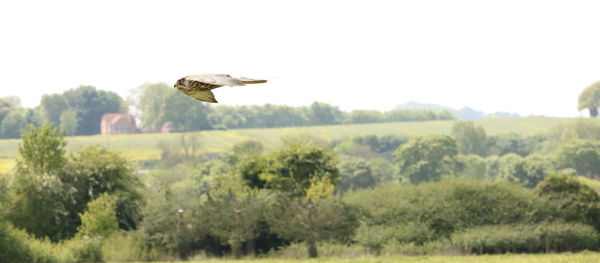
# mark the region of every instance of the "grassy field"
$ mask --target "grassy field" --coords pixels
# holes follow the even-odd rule
[[[393,263],[397,262],[408,263],[543,263],[583,263],[600,262],[600,253],[565,253],[563,254],[518,254],[496,255],[468,256],[408,256],[386,257],[361,258],[345,259],[330,259],[326,258],[310,259],[263,259],[241,260],[219,260],[187,261],[188,263],[203,262],[228,263],[256,263],[260,262],[271,263],[360,263]]]
[[[203,152],[220,152],[227,151],[232,145],[243,140],[252,139],[264,142],[267,148],[276,146],[282,137],[291,136],[299,134],[308,134],[326,140],[348,136],[375,134],[380,135],[394,134],[411,136],[415,135],[437,133],[446,134],[450,133],[454,121],[427,121],[425,122],[410,122],[363,124],[284,128],[258,129],[241,129],[221,131],[207,131],[195,132]],[[177,144],[181,134],[132,134],[134,135],[92,136],[85,136],[67,137],[68,149],[75,149],[85,146],[100,145],[121,153],[131,160],[150,160],[159,158],[160,151],[157,145],[161,140]],[[475,121],[476,124],[485,128],[488,134],[498,134],[514,132],[521,134],[532,134],[547,131],[558,124],[574,120],[567,118],[530,117],[526,118],[510,119],[494,118]],[[14,165],[14,160],[18,153],[18,139],[11,140],[0,140],[0,173],[7,171]]]

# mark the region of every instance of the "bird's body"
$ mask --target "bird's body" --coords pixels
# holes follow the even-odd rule
[[[243,86],[246,84],[252,84],[265,83],[267,80],[262,80],[242,78],[235,78],[225,74],[199,74],[195,75],[189,75],[178,80],[174,86],[176,88],[183,93],[195,99],[206,102],[217,103],[213,93],[210,91],[213,89],[224,86]]]

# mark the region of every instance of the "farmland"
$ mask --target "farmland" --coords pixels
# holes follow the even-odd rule
[[[426,121],[422,122],[409,122],[339,125],[258,129],[212,130],[191,133],[197,136],[200,143],[201,152],[224,152],[237,142],[250,139],[262,141],[268,149],[275,147],[283,137],[301,134],[307,134],[327,141],[333,139],[347,136],[366,135],[370,134],[381,135],[393,134],[410,136],[435,133],[446,134],[450,133],[454,121]],[[129,159],[134,161],[159,159],[160,150],[157,145],[161,141],[177,143],[180,138],[180,134],[139,134],[106,136],[102,135],[67,137],[67,149],[71,150],[93,145],[99,145],[121,153]],[[487,133],[491,135],[509,133],[516,133],[529,135],[547,131],[559,124],[574,120],[566,118],[530,117],[526,118],[511,119],[493,118],[475,121],[476,124],[485,128]],[[18,153],[18,138],[8,140],[0,140],[0,173],[9,170],[14,164],[14,160]]]

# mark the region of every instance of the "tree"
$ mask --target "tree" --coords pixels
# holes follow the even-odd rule
[[[339,174],[335,157],[332,151],[326,148],[305,140],[290,141],[284,142],[283,148],[271,155],[267,170],[259,175],[260,179],[265,182],[267,187],[282,191],[293,196],[305,196],[307,190],[311,185],[311,179],[326,179],[332,182],[337,182]]]
[[[254,241],[260,233],[260,222],[265,219],[264,215],[271,200],[269,193],[264,190],[253,190],[247,189],[241,192],[234,192],[231,188],[226,191],[217,191],[213,194],[209,194],[207,202],[203,205],[203,212],[207,215],[206,222],[209,229],[209,233],[231,247],[234,258],[240,258],[242,254],[241,248],[243,243],[246,242],[249,254],[254,254]]]
[[[343,192],[373,187],[378,184],[380,180],[372,170],[370,164],[366,160],[358,158],[351,158],[346,158],[339,164],[340,170],[340,181],[337,185],[336,188],[339,192]]]
[[[171,122],[175,128],[181,131],[194,131],[211,129],[212,127],[207,117],[211,111],[210,107],[205,103],[200,102],[185,95],[179,92],[169,92],[164,99],[160,110],[160,114],[158,117],[160,123]]]
[[[317,247],[318,243],[327,240],[349,241],[360,224],[358,218],[358,213],[355,207],[347,204],[340,200],[335,198],[295,198],[281,197],[272,214],[268,217],[273,231],[283,238],[305,241],[307,245],[308,255],[311,259],[318,257],[318,252]]]
[[[17,162],[17,168],[14,178],[10,184],[11,194],[8,217],[16,227],[21,228],[38,237],[47,237],[55,241],[68,237],[75,233],[73,228],[70,232],[69,227],[72,221],[68,217],[69,213],[66,204],[72,203],[69,197],[72,189],[64,184],[59,175],[60,170],[65,163],[64,148],[66,143],[61,135],[48,124],[40,128],[30,126],[28,131],[23,137],[18,149],[21,157]]]
[[[341,123],[343,118],[343,112],[338,108],[325,103],[319,102],[313,102],[308,108],[307,112],[308,120],[311,125],[328,125]]]
[[[165,83],[146,83],[134,90],[133,98],[133,104],[138,112],[142,127],[147,130],[158,130],[162,125],[158,117],[161,112],[161,107],[166,97],[170,94],[176,92],[172,87]]]
[[[68,103],[63,95],[59,94],[53,94],[49,95],[44,93],[41,100],[40,106],[42,113],[42,118],[46,121],[52,124],[57,128],[61,123],[60,117],[62,113],[69,108]]]
[[[140,192],[141,184],[133,168],[127,160],[115,152],[111,152],[98,146],[93,146],[69,154],[67,163],[60,174],[61,180],[71,188],[74,192],[71,197],[73,201],[69,207],[70,216],[76,219],[75,224],[79,226],[78,214],[83,212],[87,203],[106,193],[112,195],[117,199],[116,204],[116,211],[119,227],[122,229],[135,229],[141,219],[141,213],[140,209],[143,204],[143,200]]]
[[[556,162],[559,169],[564,169],[571,168],[576,170],[578,174],[591,177],[600,175],[600,144],[594,141],[584,140],[576,140],[563,144],[559,149],[556,156],[557,156]]]
[[[25,169],[37,174],[54,173],[64,166],[66,161],[65,156],[65,150],[66,142],[62,134],[56,129],[47,124],[39,128],[30,125],[27,132],[23,135],[21,144],[19,144],[19,153],[22,159],[17,162],[18,169]]]
[[[0,132],[0,138],[19,138],[20,134],[25,128],[27,124],[24,114],[26,112],[23,110],[14,110],[8,113],[1,123]]]
[[[0,122],[1,124],[4,119],[10,112],[19,108],[20,102],[19,98],[15,97],[7,97],[3,98],[0,98]]]
[[[565,175],[555,174],[548,177],[538,185],[535,189],[539,195],[552,202],[548,203],[556,209],[556,216],[572,222],[580,222],[592,225],[598,230],[600,230],[600,221],[597,219],[600,218],[600,197],[595,190],[579,181],[573,175]]]
[[[460,122],[455,122],[452,128],[452,137],[455,139],[459,153],[466,154],[475,154],[484,157],[487,153],[487,141],[485,129],[483,127],[477,126],[471,121],[458,121]]]
[[[61,113],[60,118],[60,126],[61,128],[66,134],[71,136],[76,134],[78,127],[78,123],[77,114],[74,110],[70,109],[69,110],[65,110]]]
[[[92,86],[81,86],[77,88],[69,90],[63,93],[63,97],[67,102],[70,108],[77,112],[77,120],[78,118],[77,131],[77,135],[92,135],[100,133],[100,124],[102,116],[107,113],[118,113],[126,111],[123,99],[116,93],[108,91],[98,90]],[[57,117],[60,118],[60,112]]]
[[[116,213],[116,204],[117,198],[105,193],[88,203],[85,213],[80,214],[81,224],[78,228],[78,233],[81,235],[92,237],[96,236],[107,237],[114,232],[118,230],[118,225]]]
[[[423,137],[417,137],[410,140],[395,151],[394,157],[398,163],[400,170],[400,174],[404,176],[412,183],[417,183],[429,181],[439,181],[442,175],[452,174],[456,168],[457,163],[455,159],[457,152],[456,142],[451,137],[443,135],[432,135]]]
[[[600,105],[600,81],[596,81],[586,88],[582,92],[579,97],[578,110],[580,111],[587,108],[591,117],[597,117],[598,113],[598,108]]]
[[[384,116],[381,112],[374,110],[354,110],[349,114],[349,118],[348,123],[376,123],[384,121]]]
[[[546,177],[549,172],[550,162],[547,160],[539,156],[530,156],[525,158],[513,153],[511,153],[501,157],[499,161],[499,166],[497,178],[509,181],[513,183],[517,183],[529,188],[533,188]]]

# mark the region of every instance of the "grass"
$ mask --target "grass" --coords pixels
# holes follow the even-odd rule
[[[579,263],[600,262],[600,253],[593,252],[585,252],[581,253],[542,254],[514,254],[466,256],[406,256],[384,257],[359,258],[345,259],[338,258],[332,259],[327,258],[309,259],[257,259],[235,260],[225,260],[217,259],[198,261],[186,261],[190,263],[198,262],[233,263],[255,263],[259,262],[272,263],[366,263],[393,263],[397,262],[408,263],[498,263],[540,263],[544,262],[553,263]]]
[[[370,134],[383,135],[393,134],[410,136],[435,133],[446,134],[450,133],[454,121],[427,121],[423,122],[409,122],[339,125],[303,127],[259,129],[240,129],[221,131],[206,131],[194,132],[200,142],[201,152],[224,152],[236,143],[249,139],[262,141],[268,149],[275,147],[283,137],[301,134],[309,134],[326,141],[336,138],[347,136],[366,135]],[[105,136],[101,135],[68,137],[67,149],[77,149],[85,146],[98,145],[103,146],[111,150],[120,152],[132,161],[159,159],[160,151],[157,145],[159,141],[165,141],[173,143],[179,143],[180,134],[132,134],[130,135],[121,135]],[[547,131],[558,124],[574,120],[569,118],[530,117],[514,119],[493,118],[475,121],[476,124],[485,128],[488,134],[517,133],[527,135]],[[14,160],[18,154],[18,139],[11,139],[7,140],[0,140],[0,173],[8,171],[14,164]]]

